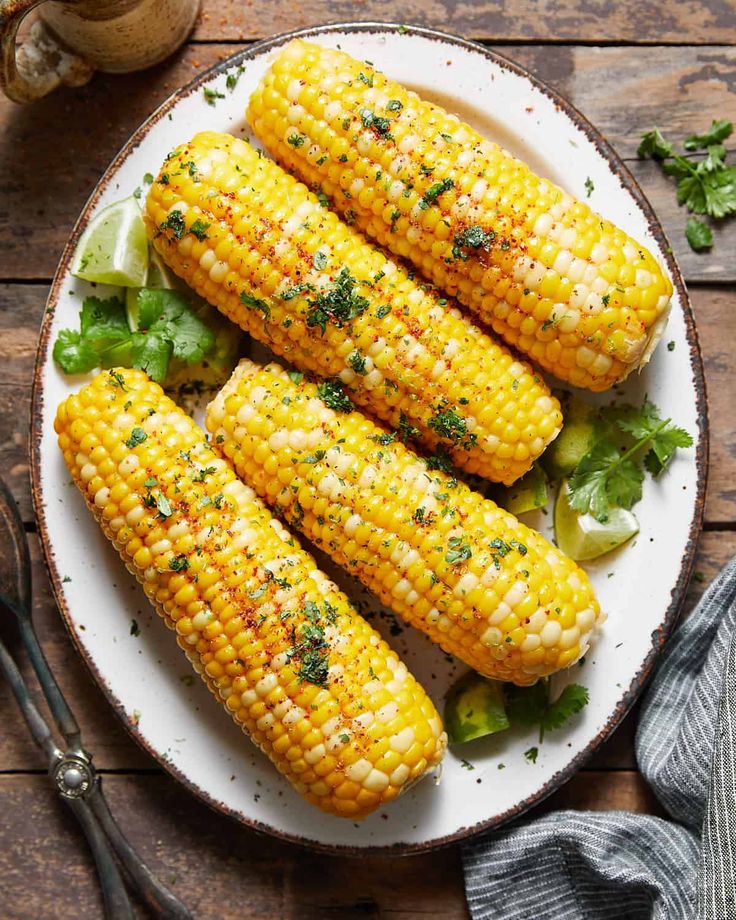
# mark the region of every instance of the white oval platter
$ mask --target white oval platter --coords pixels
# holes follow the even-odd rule
[[[534,764],[523,753],[538,742],[533,732],[509,732],[448,751],[441,776],[422,782],[389,807],[359,824],[322,814],[300,799],[211,699],[203,684],[192,682],[185,658],[89,515],[64,466],[52,427],[56,405],[83,381],[62,375],[50,353],[59,329],[76,326],[81,300],[92,288],[69,275],[70,256],[81,229],[100,208],[135,191],[146,173],[156,173],[166,153],[200,129],[220,130],[250,137],[243,115],[248,96],[275,55],[293,34],[252,46],[176,93],[136,132],[111,165],[84,210],[60,262],[43,327],[34,388],[32,466],[36,512],[57,600],[74,642],[104,692],[135,738],[169,771],[212,806],[256,828],[315,847],[346,852],[411,852],[447,843],[514,817],[562,784],[620,721],[644,682],[676,615],[687,583],[702,513],[707,447],[703,375],[692,317],[679,273],[649,206],[611,149],[577,111],[518,67],[469,42],[426,30],[362,23],[293,33],[327,45],[339,46],[450,109],[575,195],[585,199],[587,178],[593,182],[592,206],[656,252],[676,285],[666,338],[643,373],[628,380],[621,394],[626,401],[640,402],[645,394],[695,436],[695,447],[680,452],[661,482],[646,481],[644,498],[636,508],[642,531],[632,544],[588,567],[609,622],[584,663],[557,681],[574,680],[590,688],[590,705],[564,729],[547,736]],[[418,633],[400,627],[348,577],[337,579],[374,619],[441,708],[445,690],[462,670]],[[204,85],[224,95],[212,106],[203,97]],[[226,73],[234,73],[244,67],[233,90],[226,88]],[[133,619],[140,625],[140,635],[130,634]]]

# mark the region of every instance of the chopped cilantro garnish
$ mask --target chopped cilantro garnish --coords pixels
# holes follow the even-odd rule
[[[472,551],[468,542],[462,537],[450,537],[448,540],[448,549],[444,559],[448,564],[455,565],[468,560],[472,557]]]
[[[459,441],[467,434],[467,424],[464,418],[453,409],[441,408],[437,408],[427,424],[441,437],[453,441]]]
[[[421,435],[421,431],[412,425],[408,416],[402,411],[400,412],[399,427],[399,435],[402,441],[406,442],[413,439],[419,438]]]
[[[240,300],[247,308],[261,311],[265,320],[270,317],[270,307],[264,301],[254,297],[242,291],[240,295]]]
[[[189,233],[193,234],[199,241],[203,241],[208,238],[207,231],[211,225],[211,224],[200,219],[196,219],[189,227]]]
[[[145,441],[147,438],[146,432],[140,427],[134,427],[131,432],[129,438],[125,441],[125,445],[129,448],[134,448]]]
[[[214,107],[218,99],[224,99],[225,95],[221,93],[217,90],[206,86],[203,89],[203,94],[206,101],[209,105]]]
[[[181,240],[186,232],[186,226],[181,210],[175,209],[169,213],[167,217],[160,225],[160,230],[171,230],[172,234],[176,240]]]
[[[354,408],[353,404],[345,392],[342,385],[339,381],[327,380],[319,383],[317,389],[318,395],[327,406],[335,411],[344,412],[349,412]]]
[[[328,322],[332,323],[340,328],[346,323],[363,313],[369,306],[368,300],[356,292],[357,280],[351,276],[347,267],[343,267],[335,280],[319,292],[311,303],[306,315],[306,322],[308,326],[319,326],[324,336]]]
[[[180,554],[175,556],[170,560],[169,567],[172,571],[179,572],[186,571],[189,567],[189,561],[186,555]]]
[[[360,111],[361,122],[365,128],[374,130],[379,136],[390,137],[390,131],[391,123],[390,119],[381,116],[377,116],[373,111],[367,108],[362,108]]]
[[[422,210],[426,210],[429,206],[435,204],[440,195],[452,188],[454,188],[454,184],[453,180],[449,178],[445,179],[431,185],[424,194],[419,202],[419,206]]]
[[[351,353],[348,357],[348,365],[356,374],[363,375],[367,374],[365,357],[356,351]]]
[[[172,507],[165,495],[164,496],[161,492],[156,498],[156,505],[159,515],[164,518],[168,518],[172,513]]]
[[[471,249],[482,249],[489,252],[492,241],[497,237],[495,231],[491,230],[486,231],[480,225],[472,225],[455,235],[453,243],[452,254],[453,258],[465,261],[469,258],[468,253],[464,250]]]

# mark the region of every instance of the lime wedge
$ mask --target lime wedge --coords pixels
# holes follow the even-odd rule
[[[139,204],[132,196],[107,206],[91,221],[81,236],[74,255],[71,272],[74,276],[91,282],[138,287],[145,284],[148,270],[148,242]]]
[[[507,729],[510,725],[506,715],[502,686],[500,682],[484,678],[475,672],[470,672],[464,676],[450,688],[447,696],[444,713],[446,727],[450,744],[462,743]]]
[[[149,259],[148,272],[146,280],[146,287],[157,289],[173,289],[178,287],[182,284],[177,277],[166,265],[159,254],[155,250],[151,249],[149,253]]]
[[[552,481],[560,480],[570,475],[581,460],[592,448],[600,434],[601,425],[596,407],[586,403],[571,394],[566,394],[563,398],[563,411],[564,421],[562,431],[542,455],[541,463]]]
[[[535,464],[528,473],[511,486],[503,489],[499,496],[499,504],[512,514],[517,515],[545,507],[548,500],[547,480],[544,472],[540,465]]]
[[[564,480],[560,486],[555,505],[554,523],[556,540],[560,549],[575,561],[589,561],[607,553],[626,542],[639,531],[638,521],[632,512],[621,508],[612,508],[605,523],[600,522],[590,514],[579,514],[570,506],[568,484]]]
[[[125,289],[125,305],[127,321],[131,332],[136,332],[139,328],[139,311],[138,296],[142,288],[138,287],[134,287]]]

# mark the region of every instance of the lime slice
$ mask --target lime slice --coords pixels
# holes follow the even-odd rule
[[[511,486],[505,488],[499,497],[499,504],[512,514],[517,515],[545,507],[548,500],[547,480],[544,472],[539,465],[535,464],[528,473]]]
[[[597,409],[568,393],[563,399],[563,410],[564,422],[562,430],[542,456],[541,463],[552,480],[559,480],[570,475],[583,457],[591,450],[600,434],[600,423]]]
[[[157,289],[173,289],[181,286],[182,284],[174,273],[166,266],[161,257],[153,248],[149,253],[149,259],[148,272],[146,280],[146,287]]]
[[[139,204],[133,196],[109,205],[92,220],[81,236],[74,255],[71,271],[74,276],[91,282],[138,287],[145,284],[148,270],[148,242]]]
[[[638,521],[632,512],[621,508],[612,508],[605,523],[600,522],[590,514],[579,514],[570,506],[568,484],[564,480],[560,486],[556,501],[554,519],[556,540],[560,549],[573,560],[584,561],[595,559],[621,545],[627,541],[639,531]]]
[[[450,744],[466,742],[507,729],[509,724],[506,714],[502,686],[500,682],[484,678],[475,672],[471,672],[459,680],[448,692],[445,707],[445,723]]]

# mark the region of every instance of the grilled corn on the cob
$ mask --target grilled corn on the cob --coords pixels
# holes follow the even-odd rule
[[[531,370],[481,332],[440,297],[411,280],[407,274],[332,214],[302,185],[239,138],[205,132],[172,153],[149,191],[145,219],[155,247],[172,269],[227,316],[298,367],[342,382],[359,405],[433,449],[440,447],[463,469],[508,484],[523,475],[558,432],[562,421],[558,403]]]
[[[429,279],[457,298],[514,347],[557,377],[598,392],[608,388],[646,361],[665,324],[672,285],[650,252],[588,207],[545,179],[539,178],[524,164],[456,118],[346,53],[298,40],[291,43],[274,62],[250,100],[247,117],[257,136],[280,161],[332,199],[337,210],[391,251],[411,260]]]
[[[169,627],[177,632],[177,641],[215,697],[303,796],[326,811],[358,819],[396,796],[442,757],[446,738],[434,706],[407,669],[251,491],[209,446],[201,429],[140,371],[117,369],[103,374],[59,405],[55,426],[68,468],[100,525]]]
[[[524,685],[575,662],[586,650],[600,611],[586,574],[544,538],[445,473],[428,471],[426,464],[386,432],[358,412],[336,413],[320,402],[314,383],[295,383],[276,363],[263,368],[245,359],[208,409],[207,424],[214,445],[232,462],[238,474],[270,504],[406,620],[483,675]]]

